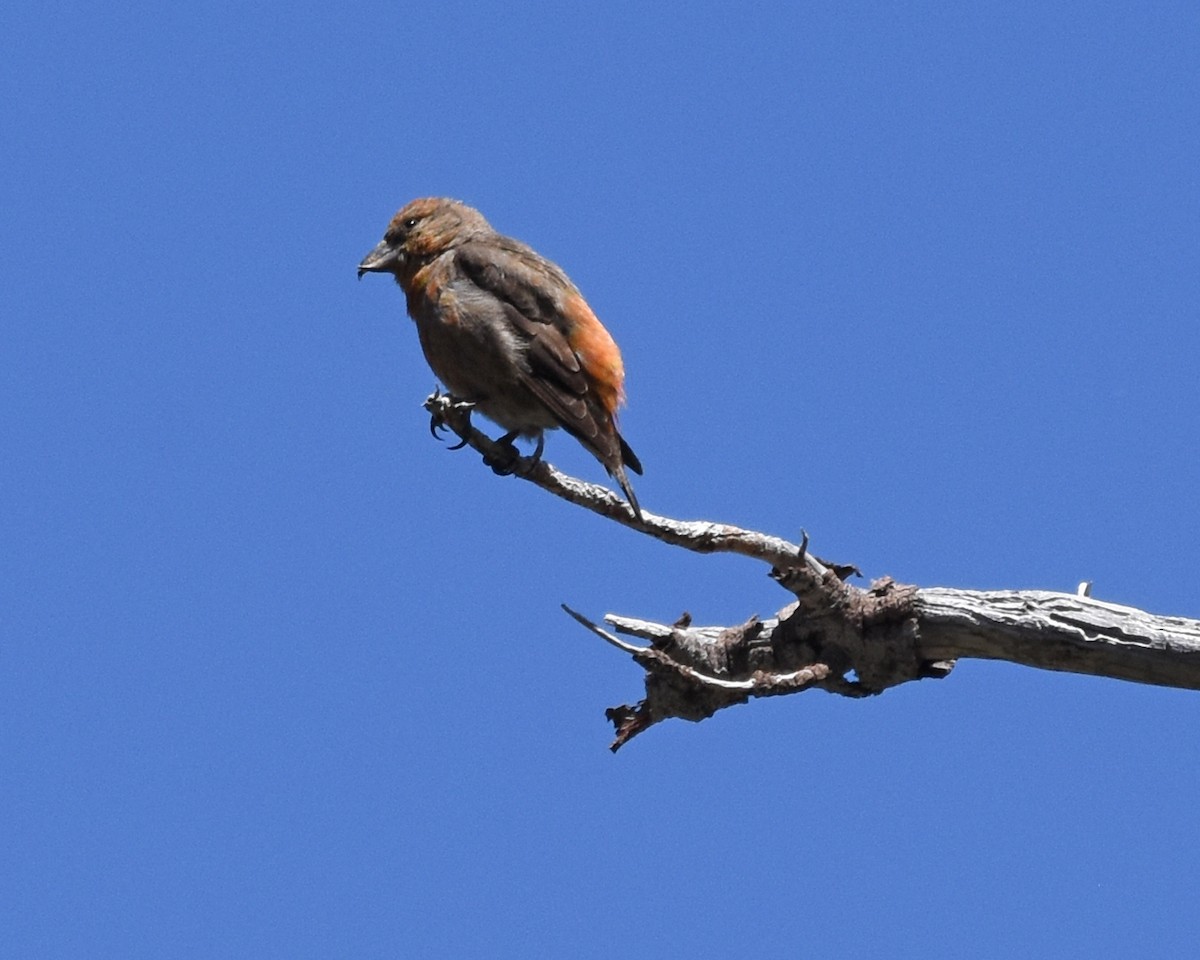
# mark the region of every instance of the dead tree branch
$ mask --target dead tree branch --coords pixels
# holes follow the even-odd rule
[[[470,418],[472,405],[435,391],[423,404],[431,416],[431,429],[436,437],[439,430],[448,429],[458,435],[462,443],[475,449],[496,472],[518,476],[563,499],[636,530],[647,533],[666,543],[701,553],[732,553],[764,561],[775,566],[786,567],[802,562],[819,575],[826,569],[818,559],[807,554],[806,544],[794,544],[780,538],[733,526],[702,521],[679,521],[645,512],[643,522],[639,522],[623,499],[605,487],[583,481],[562,473],[540,458],[519,456],[513,448],[493,440],[473,426]]]
[[[679,521],[644,512],[642,523],[611,490],[563,475],[541,459],[520,457],[512,447],[494,442],[470,424],[470,406],[436,393],[425,402],[435,430],[449,428],[499,472],[512,473],[562,498],[673,545],[703,553],[732,552],[771,564],[770,575],[796,598],[773,617],[729,627],[694,627],[686,615],[673,626],[608,614],[614,634],[564,605],[564,609],[586,628],[635,660],[645,671],[645,698],[636,704],[610,708],[606,713],[616,728],[615,750],[657,722],[674,717],[699,722],[721,709],[759,697],[795,693],[814,688],[849,697],[866,697],[911,680],[947,677],[958,659],[978,658],[1186,689],[1200,689],[1200,621],[1158,615],[1090,598],[1090,583],[1082,583],[1078,595],[1037,591],[976,591],[903,585],[884,577],[862,590],[843,579],[856,569],[818,560],[801,544],[732,526],[698,521]],[[629,643],[615,634],[637,637],[648,645]]]

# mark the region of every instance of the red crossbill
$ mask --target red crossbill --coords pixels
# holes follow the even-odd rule
[[[561,427],[576,438],[620,484],[638,520],[642,515],[625,470],[642,473],[641,463],[616,428],[616,412],[623,399],[624,369],[618,346],[562,269],[523,243],[497,233],[477,210],[449,198],[421,198],[408,203],[392,219],[381,242],[359,263],[358,277],[367,272],[391,272],[405,293],[408,312],[416,324],[422,349],[431,369],[455,397],[473,402],[478,410],[509,432],[502,440],[511,443],[518,435],[537,440],[540,454],[543,431]]]

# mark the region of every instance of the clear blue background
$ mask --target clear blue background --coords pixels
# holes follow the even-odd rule
[[[395,285],[353,270],[400,204],[420,194],[456,195],[566,267],[624,348],[630,400],[622,425],[647,468],[636,489],[648,510],[810,536],[819,554],[922,585],[1066,589],[1091,578],[1101,599],[1199,617],[1200,6],[1093,2],[658,4],[222,4],[14,4],[1,14],[3,256],[0,260],[0,952],[9,957],[1180,957],[1200,938],[1198,694],[982,663],[860,703],[814,694],[740,706],[702,724],[663,724],[612,757],[604,707],[639,699],[641,671],[564,617],[557,607],[721,624],[775,611],[790,599],[750,560],[691,556],[573,508],[431,440],[420,402],[434,386]],[[602,481],[601,468],[569,438],[553,435],[546,458],[570,472]]]

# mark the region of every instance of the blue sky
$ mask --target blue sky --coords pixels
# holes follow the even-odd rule
[[[612,757],[604,707],[638,699],[641,672],[558,609],[731,624],[789,601],[752,561],[687,555],[582,512],[430,440],[420,402],[435,386],[393,283],[354,274],[397,206],[420,194],[455,195],[565,267],[625,350],[629,401],[622,427],[647,468],[636,489],[647,510],[810,536],[818,554],[921,585],[1064,589],[1091,578],[1101,599],[1197,618],[1200,357],[1200,12],[1194,3],[637,4],[239,5],[17,5],[0,14],[5,254],[0,261],[0,747],[0,936],[10,957],[161,957],[1180,956],[1200,935],[1189,892],[1200,882],[1198,695],[980,662],[862,703],[814,694],[741,706],[702,724],[663,724]],[[551,435],[546,459],[597,482],[604,472],[574,441]]]

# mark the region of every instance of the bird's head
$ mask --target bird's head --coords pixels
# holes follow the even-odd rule
[[[470,239],[493,232],[489,224],[478,211],[456,200],[430,197],[416,199],[407,204],[392,218],[382,241],[358,264],[358,278],[368,272],[391,272],[399,278],[411,274],[440,254]]]

